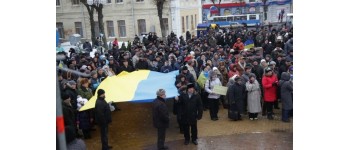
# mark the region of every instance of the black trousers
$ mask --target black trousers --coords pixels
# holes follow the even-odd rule
[[[266,108],[267,109],[267,113],[268,115],[272,115],[273,111],[271,110],[273,110],[273,106],[274,102],[265,102]]]
[[[108,145],[108,125],[102,125],[104,126],[100,126],[101,138],[102,146],[102,150],[109,150]]]
[[[211,119],[216,118],[218,118],[217,113],[218,115],[219,105],[219,99],[214,99],[208,98],[210,111],[210,115]]]
[[[203,108],[205,109],[209,108],[208,99],[208,93],[204,91],[206,90],[202,90],[201,95],[202,102],[203,104]]]
[[[258,117],[258,113],[249,113],[249,118],[257,118]]]
[[[190,127],[191,129],[191,135],[192,141],[197,140],[198,136],[197,138],[198,133],[197,128],[197,122],[193,123],[195,124],[183,124],[184,129],[184,133],[185,141],[189,141],[190,139]]]
[[[180,130],[180,132],[183,131],[183,126],[181,122],[181,121],[180,117],[181,119],[180,114],[175,115],[177,116],[177,122],[179,126]]]
[[[90,131],[90,129],[82,129],[83,135],[84,133],[84,138],[91,138]]]
[[[165,137],[166,133],[166,128],[158,128],[158,132],[157,143],[157,148],[160,149],[164,148]]]

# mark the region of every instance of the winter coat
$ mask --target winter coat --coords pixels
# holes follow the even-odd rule
[[[101,82],[98,78],[94,79],[96,78],[91,78],[91,88],[93,93],[95,93],[95,92],[97,88]]]
[[[179,97],[178,103],[179,103],[180,108],[178,114],[179,116],[180,114],[180,122],[184,124],[194,124],[197,122],[197,118],[198,120],[202,118],[203,111],[203,107],[201,97],[199,94],[195,93],[192,94],[191,98],[189,98],[189,94],[187,93],[182,93]]]
[[[104,98],[99,97],[96,101],[95,108],[95,115],[96,119],[95,119],[98,125],[99,124],[101,126],[106,126],[110,123],[112,122],[111,115],[110,107],[108,103],[106,102]]]
[[[236,105],[239,113],[243,113],[244,111],[244,102],[246,94],[246,88],[244,84],[243,85],[237,84],[239,83],[235,83],[229,87],[227,93],[228,104],[231,105]]]
[[[62,105],[62,109],[64,121],[64,125],[67,126],[71,126],[76,127],[76,113],[77,113],[76,109],[75,109],[71,106],[70,106],[67,104],[63,102]]]
[[[248,91],[247,95],[248,111],[248,112],[253,113],[257,113],[261,112],[261,101],[260,103],[261,97],[261,93],[260,86],[257,80],[256,80],[252,83],[248,81],[246,84],[246,90]]]
[[[149,65],[147,61],[140,60],[139,63],[138,61],[135,68],[138,69],[147,69],[148,70],[149,69]]]
[[[123,65],[120,67],[120,72],[125,71],[129,72],[133,72],[134,70],[134,68],[132,66],[128,65],[127,67]]]
[[[169,126],[169,114],[168,109],[167,107],[164,99],[160,97],[157,97],[153,102],[153,107],[152,111],[153,119],[153,126],[156,128],[168,128]]]
[[[208,79],[205,84],[205,91],[209,93],[208,98],[215,99],[217,99],[221,96],[218,94],[212,93],[214,88],[214,86],[220,85],[220,86],[222,85],[220,80],[218,79],[220,78],[216,78],[215,80]]]
[[[222,75],[222,85],[225,86],[227,85],[229,78],[228,77],[228,73],[226,68],[223,69],[225,70],[219,70]]]
[[[241,51],[242,50],[244,50],[244,46],[243,42],[239,41],[238,41],[234,44],[233,48],[234,50],[238,50],[237,49]]]
[[[88,100],[93,96],[92,90],[89,88],[81,87],[82,88],[78,88],[77,92],[79,96],[80,95],[83,99],[84,98]]]
[[[277,98],[277,86],[273,85],[274,82],[278,81],[277,77],[274,73],[272,76],[268,77],[269,76],[265,76],[262,78],[262,82],[264,93],[264,101],[269,102],[274,102]]]
[[[68,86],[67,86],[65,91],[66,93],[67,94],[68,94],[71,100],[71,102],[73,109],[75,109],[76,111],[77,107],[77,95],[78,97],[77,91],[73,89]]]
[[[253,73],[256,75],[256,81],[257,79],[260,85],[262,82],[262,78],[264,74],[264,70],[262,66],[258,65],[254,66],[253,65],[252,72]]]
[[[282,105],[282,109],[286,110],[290,110],[293,109],[293,101],[292,97],[293,89],[293,83],[294,82],[290,81],[290,74],[286,72],[283,72],[281,76],[281,79],[279,84],[280,88]]]
[[[188,64],[186,65],[188,68],[188,72],[190,72],[192,74],[194,79],[197,80],[197,75],[195,70],[194,67],[188,65]]]

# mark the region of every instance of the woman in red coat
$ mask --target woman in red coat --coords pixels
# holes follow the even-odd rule
[[[277,76],[275,75],[270,67],[269,67],[265,69],[265,75],[262,79],[262,82],[264,94],[264,106],[263,111],[267,109],[267,111],[268,119],[271,120],[273,119],[272,112],[272,107],[275,100],[276,102],[277,97],[277,93],[278,81]]]
[[[244,44],[239,37],[238,39],[237,37],[237,42],[234,44],[233,49],[235,50],[239,50],[240,51],[244,50]]]

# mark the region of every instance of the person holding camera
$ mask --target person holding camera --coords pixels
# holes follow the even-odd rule
[[[264,91],[264,100],[263,113],[267,108],[267,117],[269,120],[273,120],[272,112],[272,108],[274,103],[277,99],[277,93],[278,81],[277,77],[273,72],[273,70],[269,67],[268,66],[265,70],[265,75],[262,79],[262,83]]]

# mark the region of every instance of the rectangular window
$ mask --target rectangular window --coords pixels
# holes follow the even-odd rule
[[[182,32],[184,33],[185,32],[185,28],[184,17],[182,15]]]
[[[249,20],[256,20],[256,15],[249,15]]]
[[[165,28],[165,31],[168,36],[169,27],[168,20],[168,18],[163,18],[162,20],[164,24]]]
[[[195,26],[197,26],[197,15],[195,13]]]
[[[79,0],[72,0],[72,5],[79,5]]]
[[[123,0],[115,0],[115,3],[123,3]]]
[[[190,29],[189,28],[189,18],[190,17],[186,16],[186,30]]]
[[[125,20],[118,20],[117,23],[118,23],[118,27],[119,37],[126,37],[126,31]]]
[[[75,30],[76,34],[82,35],[80,36],[83,37],[83,32],[82,23],[80,22],[75,22]]]
[[[139,19],[137,20],[138,24],[138,29],[139,33],[138,31],[139,35],[144,32],[146,32],[146,24],[145,19]]]
[[[249,0],[249,2],[256,2],[256,0]]]
[[[60,38],[64,38],[64,30],[63,23],[61,22],[57,22],[56,25],[56,27],[58,30]]]
[[[115,37],[114,28],[114,26],[113,21],[107,21],[107,29],[108,37]]]
[[[191,15],[191,16],[191,30],[194,30],[194,23],[193,20],[194,22],[193,15]]]
[[[144,2],[144,0],[136,0],[136,2]]]
[[[109,4],[112,3],[112,0],[107,0],[108,5]]]
[[[99,25],[97,21],[95,21],[95,35],[96,37],[100,36],[100,30]]]
[[[60,6],[60,0],[56,0],[56,6]]]

